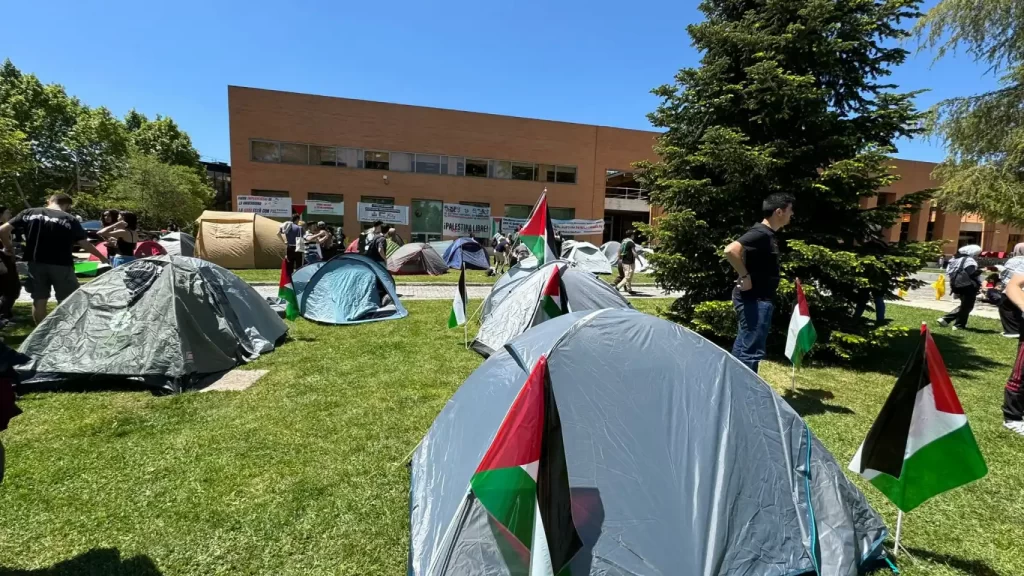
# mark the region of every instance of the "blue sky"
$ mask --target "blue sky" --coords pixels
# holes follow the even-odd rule
[[[671,80],[677,69],[698,63],[684,26],[700,19],[696,0],[584,0],[492,2],[453,0],[435,3],[394,0],[385,3],[234,0],[159,2],[52,0],[48,2],[8,2],[4,8],[5,27],[0,39],[0,58],[10,58],[21,70],[37,74],[44,82],[58,82],[89,105],[104,105],[120,116],[133,107],[149,115],[171,115],[189,134],[205,158],[229,161],[227,90],[229,84],[640,129],[651,128],[645,116],[658,104],[648,90]],[[943,98],[983,91],[995,85],[995,80],[966,57],[947,58],[933,65],[930,53],[913,54],[892,78],[906,90],[929,88],[917,101],[922,109]],[[942,144],[921,139],[901,144],[899,157],[935,161],[943,157]],[[925,0],[926,9],[938,0]]]

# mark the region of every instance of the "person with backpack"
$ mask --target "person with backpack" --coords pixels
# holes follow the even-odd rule
[[[947,266],[948,285],[955,296],[959,298],[961,304],[937,321],[940,326],[945,327],[953,323],[952,330],[961,330],[966,328],[969,316],[975,305],[981,284],[980,276],[983,272],[974,257],[981,253],[981,247],[976,245],[969,245],[960,248],[957,253]]]
[[[616,284],[616,290],[625,289],[630,295],[635,294],[632,288],[632,278],[634,271],[637,253],[635,241],[633,240],[634,232],[630,230],[626,232],[625,237],[621,243],[619,253],[619,260],[622,270],[622,280]]]
[[[495,235],[493,248],[494,254],[494,263],[496,274],[502,274],[506,267],[508,262],[508,257],[511,247],[508,239],[499,232],[499,233]]]

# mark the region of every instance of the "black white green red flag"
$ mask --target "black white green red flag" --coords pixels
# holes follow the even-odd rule
[[[555,260],[559,257],[554,252],[554,231],[547,204],[546,193],[542,193],[527,222],[520,231],[520,240],[538,260],[538,266]]]
[[[809,307],[799,279],[795,281],[796,301],[788,329],[788,335],[785,350],[785,354],[795,367],[799,367],[805,354],[810,351],[816,340],[816,332],[811,320]]]
[[[465,264],[464,261],[461,270],[456,292],[454,296],[452,306],[447,325],[449,329],[464,325],[466,321],[467,293],[465,279]]]
[[[849,469],[861,474],[892,501],[902,512],[908,512],[934,496],[981,478],[987,474],[987,467],[936,345],[926,327],[922,326],[920,341],[916,350],[904,367],[894,387],[866,438],[849,465]]]
[[[583,545],[572,518],[571,499],[560,420],[551,385],[546,356],[541,356],[510,408],[470,482],[470,490],[492,519],[514,538],[518,546],[529,552],[530,576],[565,576],[571,560]]]
[[[290,320],[296,319],[299,315],[299,307],[297,301],[296,294],[293,287],[292,279],[287,267],[287,260],[282,260],[281,270],[279,284],[279,290],[278,297],[286,302],[286,318]]]
[[[564,314],[565,308],[561,292],[560,271],[560,265],[552,265],[552,270],[542,289],[538,306],[534,319],[533,326],[538,324]]]

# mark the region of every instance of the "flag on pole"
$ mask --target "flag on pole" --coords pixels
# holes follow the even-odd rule
[[[564,313],[564,305],[560,288],[560,272],[559,265],[554,265],[551,272],[542,289],[538,306],[534,319],[533,326],[561,315]]]
[[[903,512],[908,512],[932,497],[986,476],[987,467],[949,377],[936,345],[926,327],[922,325],[920,341],[916,350],[904,367],[894,387],[866,438],[849,465],[849,469],[862,475],[884,494]]]
[[[810,317],[808,304],[798,278],[795,284],[797,301],[794,307],[789,325],[785,354],[795,367],[799,367],[805,354],[810,351],[816,340],[816,332]]]
[[[548,209],[545,190],[540,197],[527,222],[520,231],[520,240],[532,253],[538,259],[538,266],[555,260],[559,257],[553,252],[554,232],[552,223]]]
[[[296,294],[293,287],[291,276],[287,268],[287,261],[283,259],[281,268],[278,297],[286,302],[286,318],[290,320],[296,319],[299,315],[299,307],[297,301]]]
[[[103,270],[111,266],[98,261],[84,261],[74,263],[74,270],[76,275],[90,276],[94,276]]]
[[[578,551],[582,549],[582,541],[573,522],[569,484],[559,415],[552,390],[546,357],[542,355],[510,408],[470,482],[470,490],[489,515],[507,531],[520,547],[529,550],[530,576],[559,576]]]
[[[463,263],[457,288],[452,304],[452,309],[447,323],[448,328],[454,328],[466,324],[466,315],[467,297],[465,281],[465,264]]]

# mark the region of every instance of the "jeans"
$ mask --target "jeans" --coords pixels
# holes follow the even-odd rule
[[[954,293],[958,295],[960,300],[960,305],[942,318],[947,322],[953,322],[957,328],[965,328],[967,324],[970,313],[975,306],[977,295],[977,288],[971,287],[960,290],[954,290]]]
[[[732,355],[756,373],[760,362],[765,356],[766,344],[773,313],[773,304],[771,300],[745,296],[736,288],[733,293],[733,304],[737,314],[738,322],[738,333],[732,349]]]
[[[133,256],[116,255],[111,258],[110,262],[112,269],[122,265],[127,264],[135,260],[137,258]]]
[[[873,295],[873,303],[875,308],[876,324],[880,324],[884,321],[886,309],[885,300],[882,294],[878,293]],[[867,295],[863,295],[857,304],[854,315],[855,318],[860,318],[866,309],[868,297]]]

